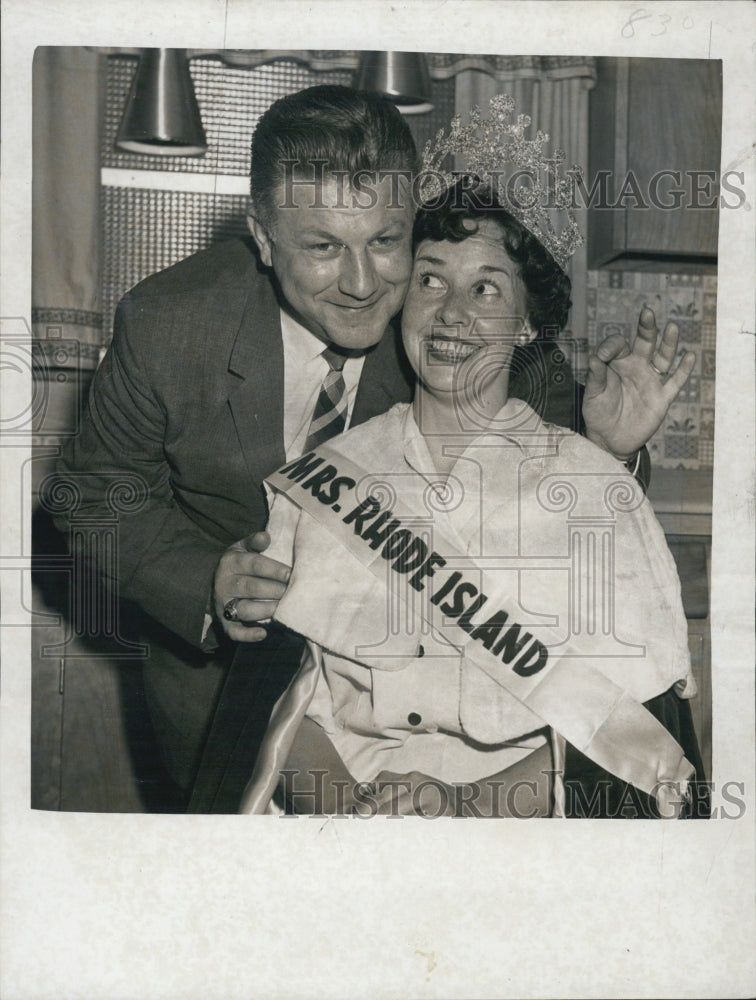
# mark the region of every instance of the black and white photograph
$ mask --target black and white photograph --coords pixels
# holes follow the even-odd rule
[[[747,997],[753,990],[754,460],[753,10],[746,4],[512,3],[500,0],[408,4],[167,2],[164,7],[38,3],[39,22],[9,4],[3,46],[3,549],[3,981],[7,998],[611,997]]]

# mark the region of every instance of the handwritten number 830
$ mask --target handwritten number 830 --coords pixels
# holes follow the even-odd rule
[[[650,32],[652,37],[662,35],[667,32],[667,25],[673,20],[670,15],[663,13],[653,13],[642,8],[638,8],[632,13],[621,29],[621,37],[628,39],[636,35],[635,25],[641,22],[650,20],[654,26],[661,29]],[[687,31],[694,27],[695,21],[691,15],[686,15],[682,21],[682,28]]]

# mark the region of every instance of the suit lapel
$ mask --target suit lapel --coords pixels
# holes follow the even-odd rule
[[[253,483],[259,485],[264,477],[285,463],[283,438],[284,362],[279,305],[271,279],[252,269],[249,292],[227,367],[232,380],[228,400],[246,467]],[[413,379],[394,327],[390,325],[380,342],[366,357],[361,376],[351,423],[355,425],[384,412],[397,402],[405,402],[411,399]]]
[[[254,272],[247,301],[229,361],[228,369],[234,379],[228,398],[240,445],[251,480],[258,486],[264,476],[284,464],[283,429],[284,364],[279,307],[271,282],[266,275]]]

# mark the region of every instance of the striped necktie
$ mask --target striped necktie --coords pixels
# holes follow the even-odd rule
[[[304,450],[305,454],[330,438],[343,431],[346,423],[347,407],[347,395],[342,370],[347,357],[328,347],[320,355],[328,362],[329,370],[322,384],[314,410]]]

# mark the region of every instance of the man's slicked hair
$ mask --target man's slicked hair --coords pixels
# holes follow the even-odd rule
[[[253,135],[251,150],[251,192],[255,213],[261,223],[269,229],[274,219],[276,206],[286,170],[300,172],[306,178],[314,177],[315,163],[323,163],[324,174],[344,171],[349,178],[361,171],[407,171],[414,174],[419,167],[417,150],[408,125],[393,103],[380,96],[343,86],[321,85],[288,95],[273,103],[260,118]]]

